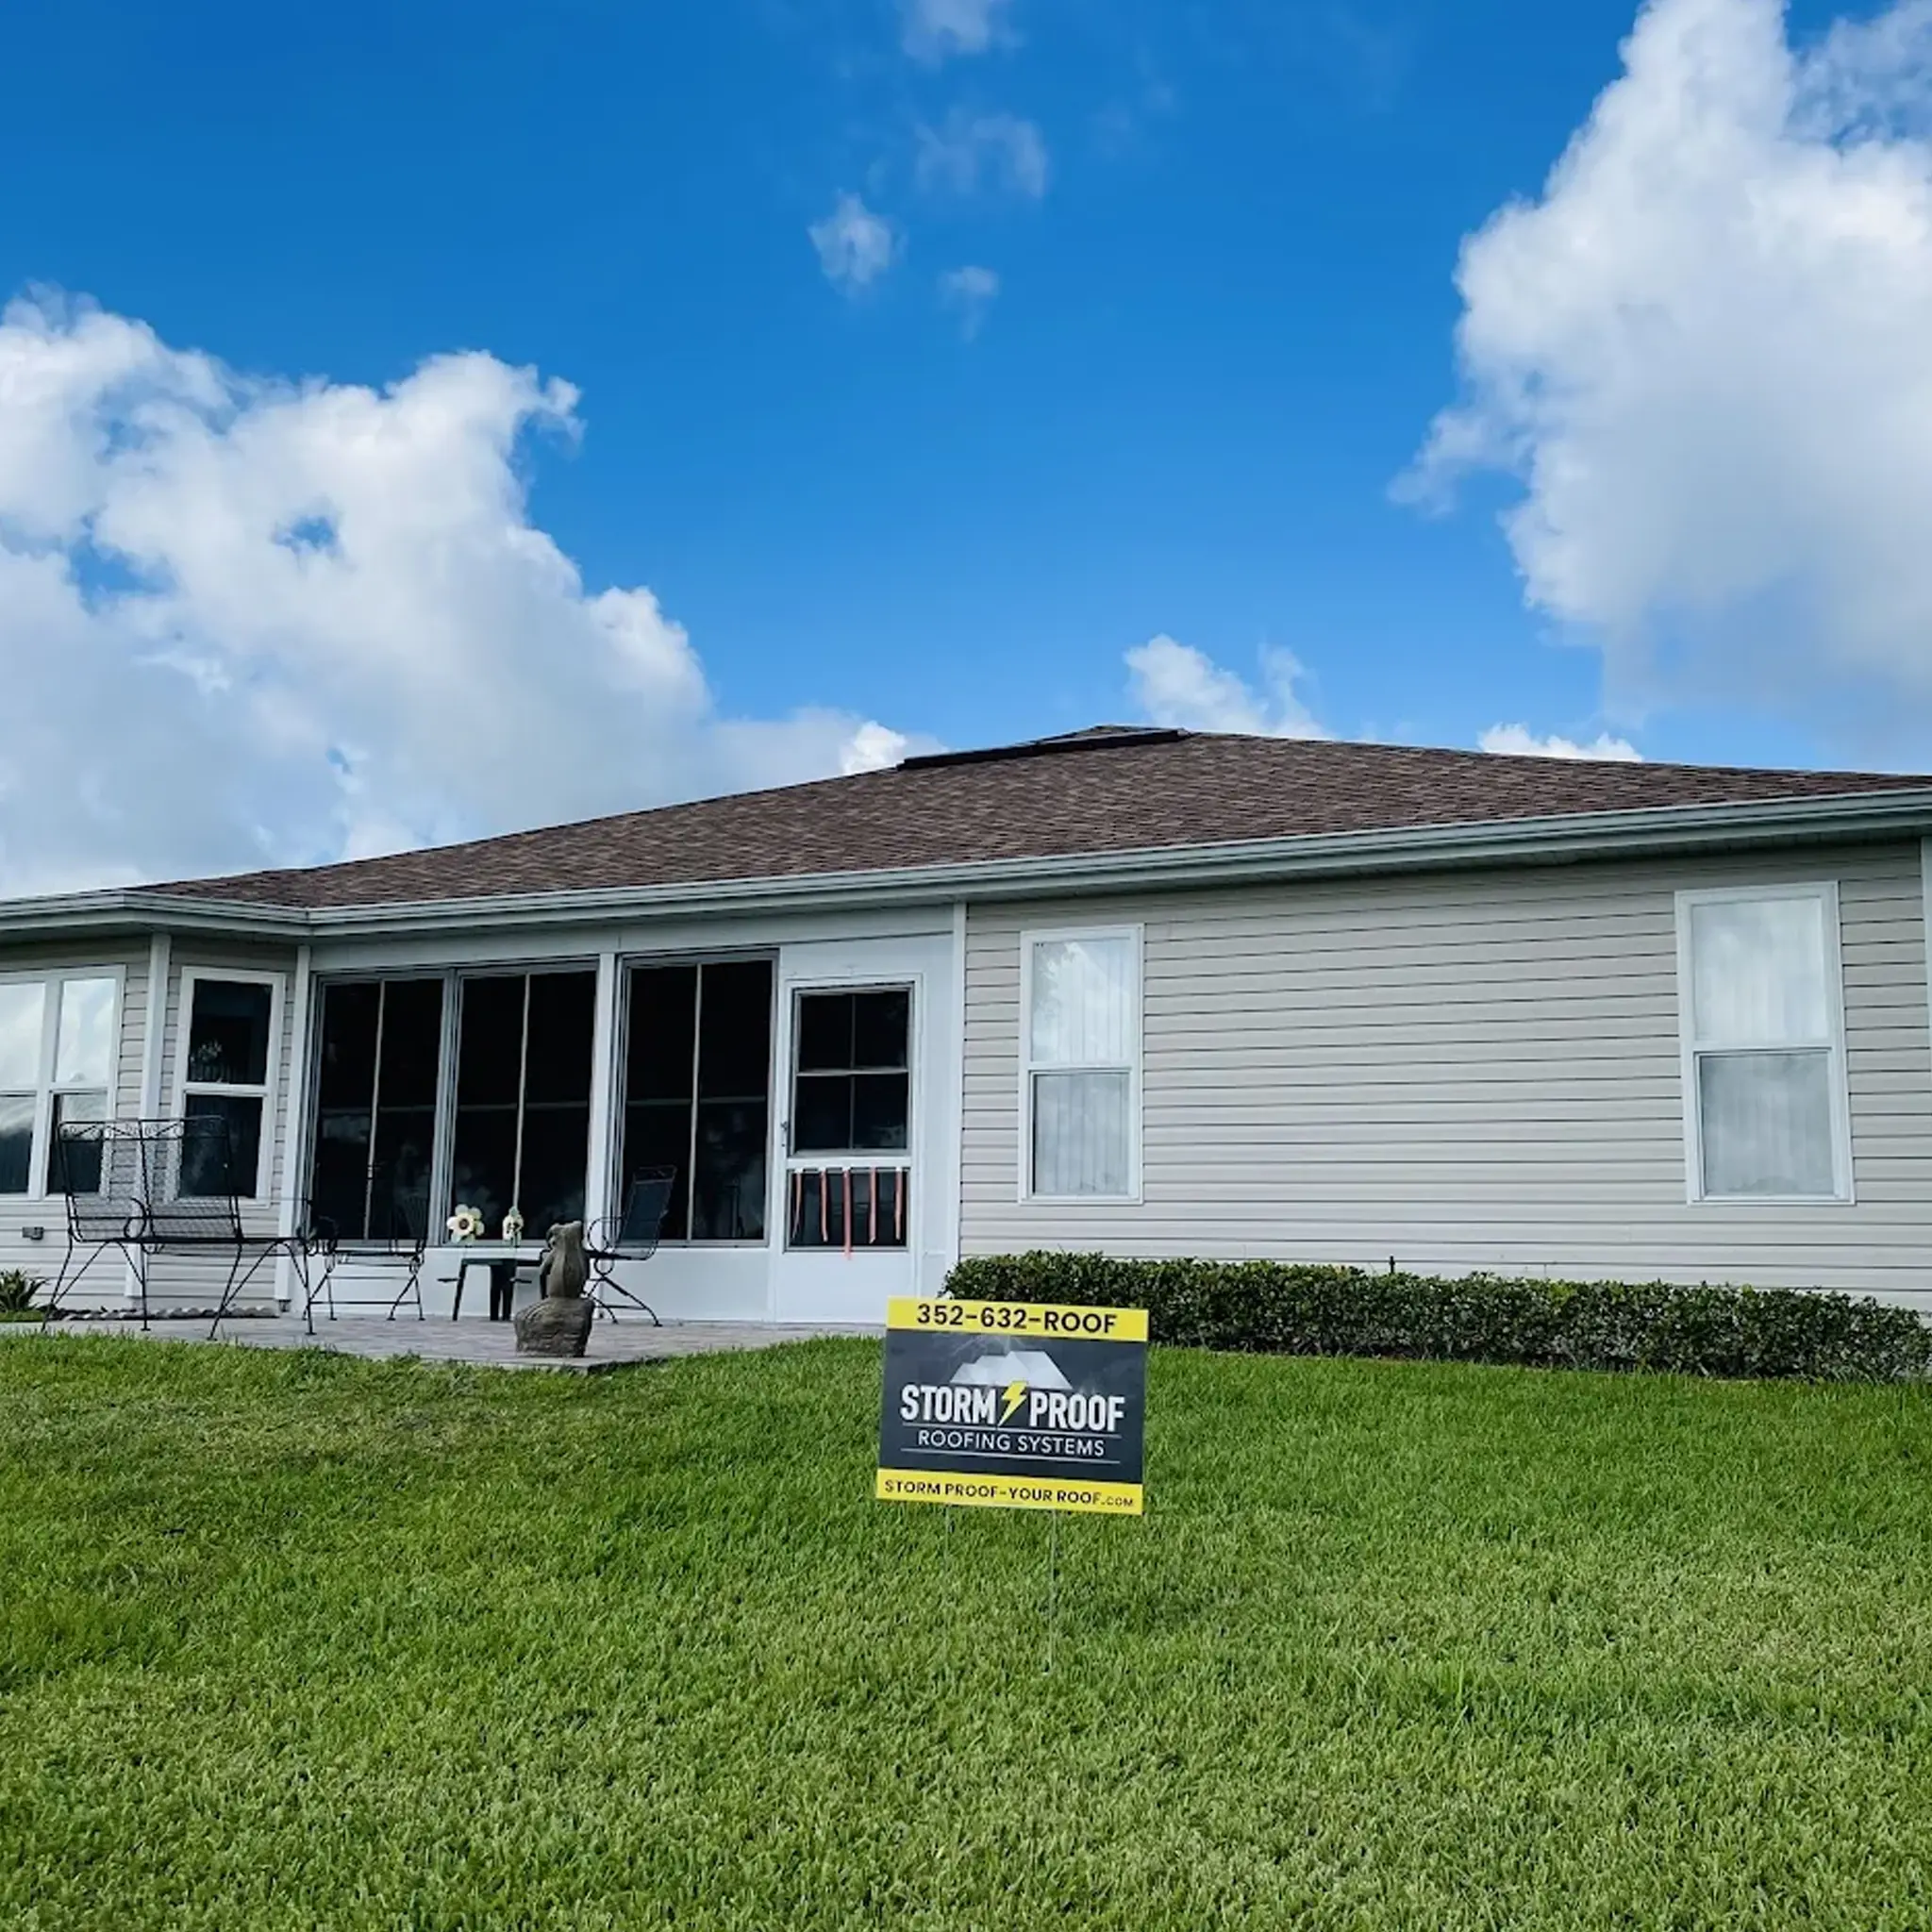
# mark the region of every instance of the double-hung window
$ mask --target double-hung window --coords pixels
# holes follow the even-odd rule
[[[1139,1192],[1141,959],[1140,933],[1133,927],[1022,935],[1022,1196],[1051,1199],[1133,1199]]]
[[[95,971],[0,981],[0,1195],[40,1194],[70,1186],[97,1186],[99,1148],[78,1149],[65,1164],[53,1153],[61,1126],[71,1124],[104,1121],[109,1117],[118,1015],[119,979]]]
[[[1830,884],[1684,892],[1678,895],[1679,997],[1690,1199],[1849,1200],[1851,1188],[1837,894]]]
[[[277,976],[189,973],[185,974],[181,998],[189,1027],[182,1073],[183,1118],[192,1122],[219,1122],[225,1126],[227,1173],[220,1172],[219,1138],[198,1135],[186,1144],[179,1188],[182,1197],[220,1197],[231,1190],[238,1198],[254,1198],[266,1191],[267,1124],[272,1070],[272,1043],[278,1024],[281,983]]]

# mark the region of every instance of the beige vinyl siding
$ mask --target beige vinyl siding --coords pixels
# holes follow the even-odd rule
[[[117,938],[95,943],[81,941],[0,947],[0,974],[102,970],[120,974],[122,982],[113,1107],[116,1117],[133,1117],[139,1113],[142,1053],[148,1008],[147,941]],[[53,1282],[67,1254],[66,1202],[59,1196],[0,1196],[0,1268],[19,1268]],[[120,1304],[125,1276],[118,1256],[99,1259],[83,1279],[78,1304]],[[22,1230],[41,1227],[42,1239],[30,1241]]]
[[[1916,842],[1690,859],[1634,860],[971,908],[968,919],[961,1251],[1090,1246],[1140,1255],[1271,1256],[1420,1268],[1834,1286],[1932,1303],[1932,1083],[1919,848]],[[1674,892],[1682,888],[1826,880],[1839,884],[1855,1205],[1687,1203]],[[1019,1201],[1019,936],[1023,930],[1126,923],[1144,927],[1142,1187],[1138,1204]]]

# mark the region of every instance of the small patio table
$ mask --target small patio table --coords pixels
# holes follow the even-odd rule
[[[503,1322],[510,1320],[516,1271],[520,1265],[540,1265],[545,1248],[542,1243],[477,1241],[454,1244],[458,1256],[455,1296],[450,1319],[459,1319],[466,1276],[471,1268],[488,1268],[490,1274],[490,1320]]]

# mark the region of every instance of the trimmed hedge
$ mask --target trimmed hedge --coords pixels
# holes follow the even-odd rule
[[[1932,1329],[1912,1310],[1837,1292],[1512,1278],[1478,1274],[1457,1278],[1261,1261],[1125,1260],[1096,1254],[1035,1252],[961,1260],[947,1278],[947,1292],[956,1298],[1146,1307],[1157,1341],[1227,1351],[1361,1356],[1721,1376],[1880,1381],[1923,1377],[1932,1366]]]

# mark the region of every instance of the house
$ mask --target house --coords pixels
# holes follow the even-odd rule
[[[895,769],[375,859],[0,906],[0,1264],[53,1274],[65,1241],[49,1147],[62,1121],[213,1114],[227,1121],[257,1226],[294,1228],[310,1195],[352,1241],[406,1206],[439,1234],[454,1202],[546,1223],[610,1211],[640,1167],[677,1170],[663,1246],[640,1285],[667,1316],[877,1320],[888,1293],[937,1291],[956,1255],[1059,1244],[1145,1255],[1277,1256],[1415,1267],[1831,1286],[1924,1301],[1932,1251],[1932,1039],[1928,1039],[1925,867],[1932,780],[1890,775],[1552,761],[1399,747],[1104,727],[994,750],[908,758]],[[190,1257],[156,1268],[156,1300],[207,1301],[209,1285]],[[447,1311],[453,1257],[436,1254],[426,1300]],[[91,1277],[95,1299],[125,1292],[112,1268]]]

